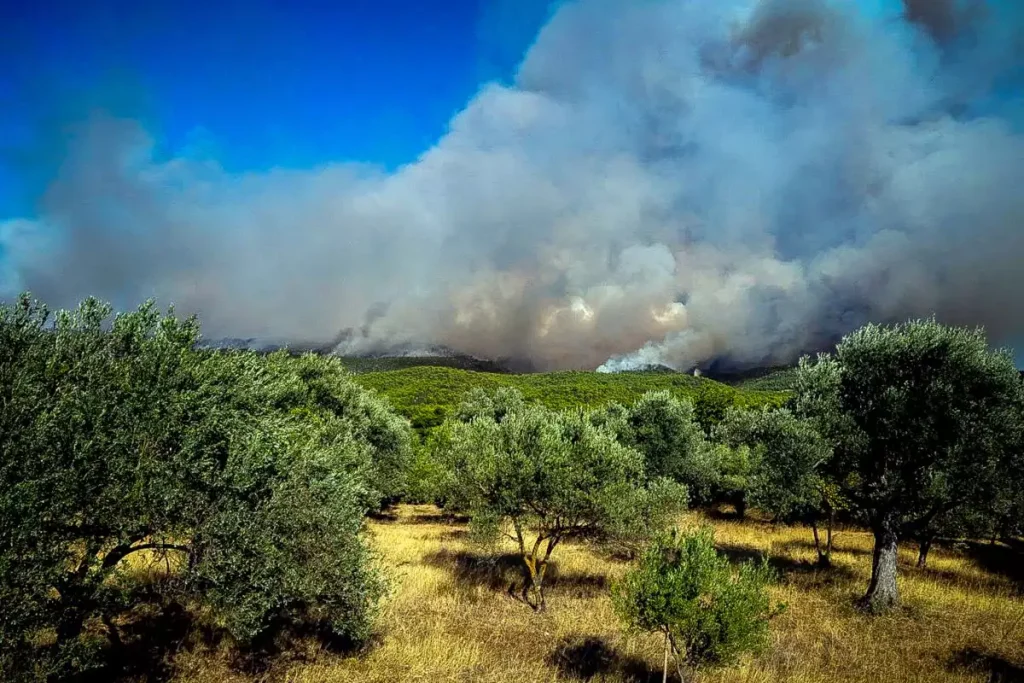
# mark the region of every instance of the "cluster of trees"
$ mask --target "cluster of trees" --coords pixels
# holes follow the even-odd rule
[[[409,367],[412,363],[422,363],[424,359],[389,359],[387,365],[377,361],[359,362],[344,358],[345,365],[358,371],[371,370],[354,375],[356,381],[386,397],[397,412],[409,419],[418,433],[426,435],[456,413],[464,395],[476,389],[492,393],[502,388],[517,389],[528,402],[535,402],[551,410],[560,411],[601,407],[611,403],[632,404],[650,390],[668,390],[675,396],[692,400],[697,420],[707,429],[719,422],[729,408],[752,408],[782,405],[787,393],[778,390],[740,389],[686,374],[661,371],[644,371],[617,373],[567,372],[523,374],[502,374],[433,366],[445,360],[430,359],[431,366]],[[392,364],[399,369],[386,370]]]
[[[142,602],[186,604],[245,646],[282,624],[309,622],[356,642],[368,637],[386,583],[364,536],[365,516],[396,500],[430,500],[468,515],[478,540],[511,539],[522,556],[521,599],[538,611],[546,608],[545,576],[559,545],[573,538],[614,545],[640,560],[614,591],[615,606],[632,627],[664,634],[666,651],[681,667],[728,661],[741,651],[765,643],[766,622],[777,610],[764,591],[771,572],[752,565],[736,571],[715,552],[712,535],[666,532],[684,507],[729,501],[741,515],[751,505],[779,520],[809,523],[822,566],[830,563],[832,531],[838,518],[870,527],[875,537],[872,578],[863,605],[879,612],[897,604],[896,549],[903,538],[918,542],[922,565],[935,538],[949,536],[995,537],[1021,534],[1024,507],[1024,386],[1008,354],[990,351],[981,331],[944,327],[930,320],[888,327],[870,325],[845,338],[833,354],[801,361],[790,400],[742,407],[732,399],[692,401],[665,390],[646,393],[635,402],[555,411],[509,387],[472,390],[418,449],[410,423],[356,384],[336,358],[199,349],[199,325],[146,305],[123,315],[94,300],[55,315],[26,296],[0,309],[0,670],[6,678],[46,678],[89,669],[101,648],[120,646],[123,617]],[[127,567],[142,552],[167,567],[160,580],[135,581]]]
[[[555,413],[524,401],[520,393],[506,389],[492,395],[476,390],[434,436],[417,480],[433,482],[428,491],[436,501],[469,513],[475,524],[497,536],[508,522],[529,571],[523,591],[537,589],[536,606],[543,606],[543,569],[557,544],[567,536],[603,536],[606,540],[637,541],[658,532],[685,500],[694,505],[730,501],[741,515],[749,504],[782,521],[800,521],[810,524],[821,565],[830,565],[833,529],[838,516],[867,526],[875,536],[872,578],[862,604],[872,611],[884,611],[897,604],[896,551],[901,538],[917,541],[923,565],[932,542],[939,536],[1007,536],[1019,533],[1024,503],[1024,385],[1008,353],[990,350],[982,331],[946,327],[927,319],[896,326],[869,325],[843,339],[834,353],[803,360],[795,374],[796,389],[786,405],[752,410],[729,408],[711,427],[699,420],[692,403],[664,391],[648,393],[630,407],[614,403],[598,410]],[[526,529],[536,534],[534,543],[527,542]]]
[[[98,663],[101,649],[121,644],[121,616],[143,602],[195,606],[239,643],[251,644],[275,624],[304,621],[356,642],[368,636],[385,583],[362,533],[366,513],[403,494],[413,449],[409,424],[349,379],[339,363],[327,358],[197,350],[198,325],[147,306],[119,316],[94,299],[52,316],[44,307],[26,297],[0,308],[0,606],[0,678],[44,679],[87,670]],[[168,568],[163,581],[133,581],[127,565],[142,554]]]

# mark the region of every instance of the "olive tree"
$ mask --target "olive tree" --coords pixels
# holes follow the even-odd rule
[[[253,353],[222,354],[196,350],[198,323],[159,313],[150,303],[133,312],[113,316],[110,307],[93,300],[51,317],[45,307],[25,297],[0,309],[0,598],[0,672],[5,679],[59,675],[88,668],[95,649],[90,634],[104,629],[115,647],[120,641],[118,621],[156,588],[164,598],[200,603],[242,643],[251,640],[279,618],[313,619],[355,640],[367,636],[383,585],[361,533],[366,508],[375,504],[371,474],[386,425],[370,426],[373,399],[353,389],[329,390],[334,403],[307,395],[308,380]],[[128,558],[143,551],[164,560],[173,573],[159,586],[140,585],[122,571]]]
[[[592,415],[591,422],[604,425],[613,430],[623,444],[635,449],[643,455],[645,471],[649,480],[667,478],[685,485],[693,501],[707,502],[722,483],[721,478],[725,459],[728,454],[707,441],[703,430],[695,418],[693,402],[673,397],[669,391],[648,391],[636,403],[626,408],[614,404]]]
[[[813,420],[835,449],[833,463],[843,495],[875,534],[871,582],[862,604],[872,611],[883,611],[898,603],[897,574],[897,549],[900,538],[910,529],[985,496],[979,494],[992,485],[1019,441],[1022,413],[1022,386],[1009,353],[989,350],[983,331],[942,326],[931,319],[892,326],[869,325],[843,338],[833,355],[820,355],[816,362],[805,359],[798,370],[794,411]]]
[[[811,524],[819,563],[826,566],[830,564],[834,518],[837,505],[836,487],[828,469],[832,456],[832,450],[811,421],[797,417],[788,409],[767,407],[759,410],[730,409],[714,432],[715,438],[734,448],[749,447],[751,451],[748,485],[750,503],[781,520],[805,520]],[[818,531],[821,520],[825,522],[826,538],[823,545]]]
[[[395,413],[385,401],[357,385],[337,358],[309,353],[295,358],[283,351],[266,356],[262,369],[268,376],[265,401],[267,408],[324,425],[333,424],[333,430],[367,445],[366,457],[361,475],[370,488],[367,507],[373,508],[399,500],[409,489],[409,475],[413,462],[413,433],[408,421]]]
[[[667,679],[668,658],[672,655],[681,681],[685,680],[684,670],[695,671],[709,665],[727,665],[745,652],[759,650],[767,644],[768,622],[781,608],[773,604],[766,587],[774,576],[767,564],[744,563],[735,572],[728,560],[715,550],[713,531],[708,527],[684,536],[676,530],[658,536],[646,551],[638,565],[613,587],[613,600],[617,612],[632,630],[663,634],[665,643],[663,680]]]
[[[447,495],[469,514],[474,532],[481,538],[508,538],[514,542],[524,562],[525,578],[521,597],[536,610],[545,609],[544,578],[552,554],[563,540],[574,537],[602,538],[617,534],[632,534],[655,519],[667,519],[667,511],[685,506],[685,488],[664,480],[648,488],[641,454],[620,444],[611,432],[595,426],[584,412],[558,414],[535,405],[518,405],[498,420],[486,414],[467,421],[449,420],[443,426],[436,457],[449,474],[444,481]]]

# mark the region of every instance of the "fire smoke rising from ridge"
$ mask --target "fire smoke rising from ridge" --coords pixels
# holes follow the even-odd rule
[[[142,129],[128,121],[97,117],[82,128],[36,219],[0,221],[0,250],[8,254],[7,290],[26,288],[53,304],[66,305],[90,293],[127,306],[151,295],[202,316],[205,335],[334,342],[347,354],[428,343],[483,357],[516,359],[538,369],[603,367],[612,370],[659,362],[682,370],[723,356],[740,365],[786,362],[870,320],[887,321],[935,313],[947,323],[986,325],[993,339],[1004,342],[1024,332],[1024,14],[1016,1],[848,0],[582,0],[562,5],[525,56],[513,86],[488,85],[452,120],[448,134],[415,162],[388,175],[350,164],[238,175],[188,156],[157,162]]]

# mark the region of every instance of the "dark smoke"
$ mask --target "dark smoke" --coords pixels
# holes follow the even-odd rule
[[[327,344],[349,353],[439,346],[479,357],[509,359],[539,369],[773,365],[821,347],[866,321],[890,321],[931,314],[955,324],[984,324],[997,342],[1016,340],[1024,330],[1024,99],[1024,8],[1014,0],[967,2],[903,0],[582,0],[563,4],[537,37],[511,86],[489,84],[452,120],[449,133],[415,162],[390,175],[343,163],[312,170],[232,175],[209,161],[186,156],[158,162],[138,124],[97,115],[81,130],[34,218],[0,223],[0,248],[7,253],[7,289],[29,288],[56,305],[93,293],[126,306],[151,295],[202,315],[207,335]]]

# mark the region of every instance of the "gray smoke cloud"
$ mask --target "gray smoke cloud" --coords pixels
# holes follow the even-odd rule
[[[54,304],[68,304],[90,293],[127,306],[152,295],[202,317],[205,335],[336,343],[343,354],[434,344],[488,358],[514,359],[538,369],[579,368],[625,369],[654,362],[685,370],[718,358],[745,365],[787,362],[864,323],[935,314],[947,323],[984,325],[998,342],[1024,333],[1024,104],[1024,23],[1018,3],[806,0],[581,0],[562,5],[539,34],[511,85],[489,84],[451,121],[449,133],[416,161],[390,174],[342,162],[311,170],[232,174],[203,158],[155,159],[146,133],[134,122],[96,116],[79,130],[37,218],[0,222],[0,243],[7,254],[7,289],[26,288]]]

